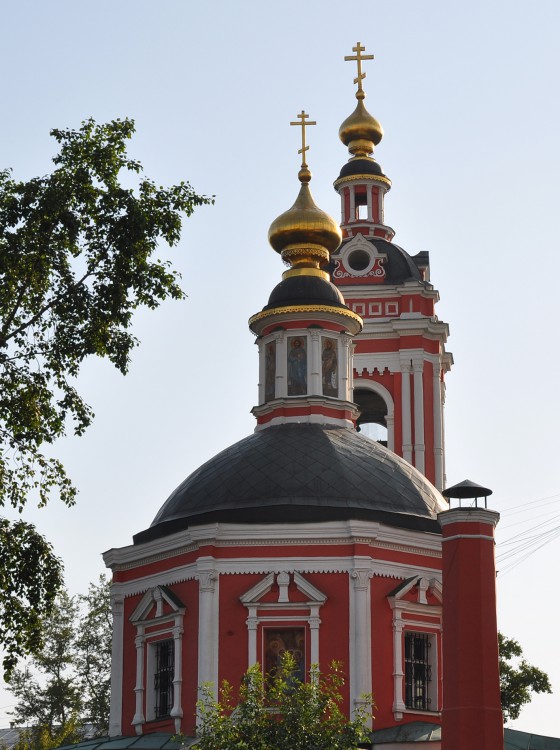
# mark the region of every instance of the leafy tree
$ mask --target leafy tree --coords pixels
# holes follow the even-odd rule
[[[203,686],[203,695],[198,704],[200,731],[197,746],[202,750],[285,750],[355,750],[357,743],[369,740],[365,724],[368,714],[363,712],[350,722],[341,709],[342,697],[340,691],[345,681],[338,665],[334,661],[328,673],[321,673],[315,665],[311,668],[307,683],[298,679],[295,660],[286,653],[277,672],[264,678],[259,664],[249,668],[242,681],[236,706],[234,702],[232,686],[226,682],[222,684],[219,700],[215,699],[211,686]]]
[[[31,727],[22,735],[21,742],[36,742],[37,746],[46,749],[67,742],[77,741],[83,737],[84,725],[89,724],[88,730],[96,736],[106,735],[108,728],[110,689],[111,633],[112,627],[109,602],[109,584],[105,576],[101,576],[97,584],[91,584],[87,595],[72,598],[63,589],[56,600],[54,608],[43,624],[44,632],[42,648],[32,657],[26,669],[15,669],[8,685],[18,702],[12,714],[14,725]]]
[[[523,706],[532,700],[532,693],[552,693],[551,685],[547,674],[538,668],[529,664],[523,657],[523,652],[521,646],[516,640],[510,639],[499,632],[499,655],[501,700],[505,723],[510,719],[517,719]]]
[[[187,182],[164,189],[141,175],[141,163],[126,156],[126,143],[134,132],[134,123],[126,118],[99,125],[89,119],[77,130],[51,130],[60,150],[54,158],[55,169],[50,174],[23,182],[14,180],[9,170],[0,171],[0,434],[0,506],[10,505],[20,511],[31,497],[42,507],[54,493],[70,506],[77,492],[60,461],[43,450],[71,429],[80,436],[92,421],[93,413],[75,388],[82,361],[92,354],[106,358],[123,373],[127,371],[131,349],[138,343],[130,330],[134,311],[140,307],[156,308],[166,297],[183,298],[177,275],[168,262],[155,258],[160,240],[174,246],[179,240],[183,215],[190,216],[196,206],[211,203],[212,199],[197,195]],[[0,605],[0,637],[5,651],[4,668],[8,675],[21,655],[36,647],[40,638],[38,618],[48,612],[60,583],[60,566],[47,542],[39,540],[36,562],[23,576],[21,566],[5,568]],[[4,521],[3,533],[13,533],[16,557],[18,536],[31,531]],[[33,609],[34,614],[26,620],[17,610]],[[41,569],[50,571],[43,579]]]

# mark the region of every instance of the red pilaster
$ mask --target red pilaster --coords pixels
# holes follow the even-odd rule
[[[446,511],[437,515],[443,531],[442,550],[443,582],[443,687],[442,750],[503,750],[504,736],[500,697],[496,604],[494,541],[494,529],[500,517],[497,512],[481,508],[460,508]]]

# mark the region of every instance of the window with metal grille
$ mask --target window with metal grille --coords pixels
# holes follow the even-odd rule
[[[173,704],[174,651],[174,641],[171,639],[160,641],[155,643],[155,666],[154,679],[155,701],[155,718],[158,719],[166,717],[170,715]]]
[[[429,686],[431,681],[431,661],[430,657],[431,641],[430,636],[426,633],[405,632],[405,703],[407,708],[422,710],[430,710]]]

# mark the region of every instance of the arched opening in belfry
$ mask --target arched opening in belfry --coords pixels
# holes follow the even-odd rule
[[[388,412],[387,405],[381,395],[373,390],[362,388],[354,388],[354,401],[358,406],[360,410],[360,415],[357,421],[358,430],[368,437],[379,442],[387,447],[388,433],[386,419]]]

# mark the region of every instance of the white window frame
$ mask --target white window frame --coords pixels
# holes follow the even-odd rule
[[[174,722],[176,732],[180,732],[183,713],[181,704],[182,674],[182,649],[183,623],[185,608],[178,598],[165,586],[157,586],[146,593],[130,617],[130,622],[136,627],[136,635],[135,639],[136,651],[135,713],[132,722],[137,734],[142,735],[145,721],[155,721],[155,702],[154,673],[155,649],[150,646],[162,640],[174,640],[173,706],[170,715]],[[164,602],[169,605],[170,611],[164,614]]]
[[[434,578],[430,579],[416,575],[401,584],[387,597],[393,613],[393,686],[394,690],[393,711],[395,720],[400,720],[406,715],[439,715],[439,655],[441,644],[442,591],[441,582]],[[405,703],[405,684],[404,641],[406,632],[416,632],[429,635],[431,645],[431,659],[432,679],[429,687],[430,709],[421,710],[407,707]],[[427,593],[433,594],[439,604],[428,604]],[[417,592],[416,601],[405,598],[415,587]],[[424,620],[426,616],[433,618],[432,622]]]

